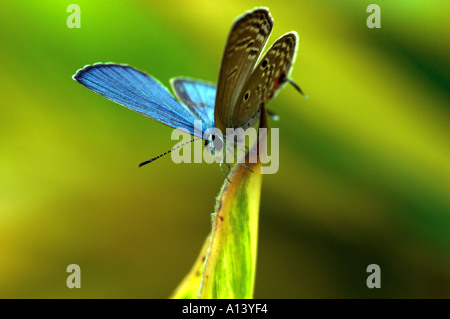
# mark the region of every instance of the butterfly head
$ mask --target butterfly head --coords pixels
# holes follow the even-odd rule
[[[205,147],[212,156],[216,156],[220,154],[222,154],[223,146],[223,140],[219,135],[212,133],[211,134],[207,133],[205,137]]]

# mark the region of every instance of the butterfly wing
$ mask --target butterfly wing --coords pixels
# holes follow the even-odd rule
[[[214,122],[214,106],[216,94],[216,86],[214,83],[183,77],[172,78],[170,82],[177,98],[197,117],[202,120],[203,123],[206,128],[211,128],[215,127]]]
[[[233,121],[234,127],[239,127],[246,123],[260,108],[264,104],[271,100],[286,83],[292,69],[296,53],[298,40],[298,36],[296,32],[289,32],[278,39],[269,49],[260,60],[249,78],[244,90],[240,94],[238,100],[238,111],[233,114]]]
[[[165,87],[152,77],[143,72],[126,65],[108,63],[90,65],[78,70],[73,79],[89,89],[105,97],[110,100],[155,120],[171,127],[176,128],[193,135],[199,136],[200,132],[194,131],[194,122],[197,118],[174,98]]]
[[[224,49],[217,87],[214,116],[216,127],[224,132],[227,127],[235,127],[233,119],[235,112],[236,102],[256,63],[270,35],[273,25],[273,20],[268,10],[264,8],[258,8],[238,18],[233,25]]]

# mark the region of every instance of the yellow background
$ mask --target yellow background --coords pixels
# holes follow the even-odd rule
[[[71,77],[79,67],[97,62],[127,63],[152,75],[168,86],[169,77],[184,75],[216,82],[224,43],[234,18],[256,6],[269,6],[275,22],[269,45],[285,32],[296,30],[301,39],[292,77],[310,97],[306,101],[289,85],[268,106],[279,114],[281,120],[270,125],[280,129],[280,170],[263,178],[255,297],[264,298],[441,298],[450,296],[450,231],[449,66],[449,1],[348,1],[76,1],[81,8],[81,29],[68,29],[66,7],[74,1],[2,1],[0,5],[1,110],[0,121],[0,298],[166,298],[191,267],[208,232],[216,195],[224,179],[217,164],[174,164],[168,156],[140,169],[136,165],[171,148],[175,142],[170,140],[171,129],[115,104],[77,84]],[[66,288],[66,267],[73,262],[81,267],[81,289]],[[381,5],[381,29],[366,28],[367,7],[371,2]],[[381,289],[366,288],[366,267],[373,263],[381,266]]]

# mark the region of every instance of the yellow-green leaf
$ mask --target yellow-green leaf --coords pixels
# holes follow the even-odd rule
[[[231,173],[230,184],[226,181],[218,198],[216,211],[213,215],[213,227],[211,240],[203,270],[203,274],[198,298],[253,298],[256,264],[259,207],[262,177],[259,163],[252,166],[253,173],[241,165],[237,165]]]
[[[262,179],[260,157],[256,163],[246,162],[246,165],[235,165],[229,175],[230,182],[226,179],[217,198],[215,211],[212,215],[212,230],[201,250],[200,254],[191,270],[172,294],[171,298],[252,298],[254,290],[257,248],[259,209]],[[258,142],[253,147],[253,151],[261,155],[262,146],[266,146],[267,134],[259,134]],[[265,111],[263,109],[259,126],[267,128],[267,121]]]
[[[208,235],[202,247],[199,255],[193,266],[189,272],[181,282],[169,298],[176,299],[192,299],[197,298],[202,275],[203,266],[206,258],[206,254],[210,243],[210,235]]]

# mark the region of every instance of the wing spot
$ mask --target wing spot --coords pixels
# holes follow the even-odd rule
[[[263,69],[266,68],[266,67],[268,63],[268,59],[266,59],[268,58],[264,59],[261,65],[261,66]]]

